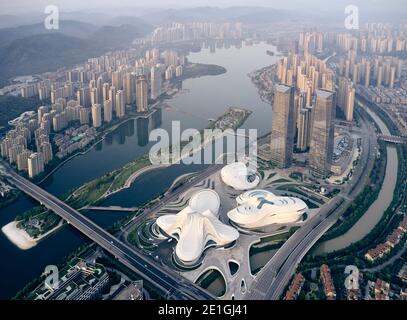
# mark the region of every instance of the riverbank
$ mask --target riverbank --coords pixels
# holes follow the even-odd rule
[[[386,173],[382,183],[382,187],[378,193],[376,198],[358,220],[347,232],[340,236],[321,243],[315,250],[315,254],[324,254],[340,250],[345,248],[352,244],[362,240],[379,222],[383,216],[386,210],[390,205],[392,201],[397,182],[397,178],[399,163],[397,151],[393,146],[387,146],[385,154],[387,158],[385,171]],[[379,126],[382,133],[385,134],[390,134],[390,131],[383,121],[373,112],[367,109],[368,114],[370,115]]]
[[[171,89],[171,94],[164,93],[152,106],[149,112],[142,114],[130,111],[126,115],[124,119],[117,119],[106,126],[96,136],[93,143],[92,143],[84,149],[78,150],[62,159],[54,159],[53,163],[49,164],[44,172],[32,180],[37,184],[42,184],[64,165],[71,160],[78,156],[86,154],[93,149],[104,140],[106,136],[123,124],[131,120],[136,120],[139,118],[144,118],[148,117],[153,113],[157,111],[157,106],[161,104],[166,99],[170,98],[178,92]],[[214,76],[223,74],[227,72],[225,68],[218,65],[198,63],[189,63],[184,68],[183,76],[174,80],[170,88],[176,87],[176,84],[181,81],[207,76]],[[19,197],[14,197],[8,204],[17,200]]]
[[[131,120],[136,120],[141,117],[145,117],[150,115],[153,113],[150,111],[146,116],[141,114],[137,115],[129,115],[124,119],[120,120],[117,124],[116,122],[102,132],[96,137],[96,141],[86,148],[87,149],[77,151],[63,159],[54,167],[50,171],[46,173],[45,177],[41,177],[39,181],[35,181],[38,185],[44,182],[53,174],[65,164],[69,161],[78,156],[83,155],[89,152],[105,139],[107,135],[111,133],[115,130],[120,126]]]
[[[55,227],[47,232],[36,238],[31,237],[26,231],[18,227],[21,221],[13,221],[2,227],[2,231],[5,236],[15,245],[22,250],[27,250],[32,248],[37,245],[40,241],[58,229],[63,226],[63,220]]]
[[[391,203],[383,210],[378,209],[365,214],[354,226],[358,225],[362,229],[363,233],[357,233],[358,229],[350,229],[351,233],[351,237],[342,240],[350,241],[350,244],[341,249],[324,253],[325,248],[317,247],[317,250],[306,256],[299,268],[299,271],[306,270],[317,267],[324,263],[330,265],[336,264],[351,265],[356,265],[360,268],[367,268],[372,265],[365,257],[366,252],[385,241],[394,228],[401,216],[397,214],[405,208],[407,184],[407,168],[406,164],[407,154],[407,146],[398,145],[386,147],[394,149],[395,155],[393,154],[389,160],[393,160],[397,161],[397,173],[393,182],[395,187],[393,191],[387,187],[383,187],[382,191],[388,192],[387,196],[391,197]],[[368,112],[380,127],[385,126],[393,136],[399,133],[391,118],[382,112],[380,108],[373,104],[364,102],[369,106]],[[391,254],[396,254],[398,249],[396,247]],[[363,223],[364,219],[371,219],[367,223]],[[355,235],[360,240],[352,240]],[[343,241],[339,244],[341,247],[346,243]],[[375,203],[381,205],[379,198]],[[372,227],[372,220],[377,221]],[[379,262],[384,263],[384,259]],[[377,119],[381,120],[378,123]]]
[[[147,163],[147,166],[140,166],[140,169],[137,170],[132,173],[125,181],[124,185],[115,189],[111,190],[111,187],[108,190],[102,197],[102,198],[106,198],[114,194],[122,191],[131,187],[131,186],[139,176],[145,173],[156,169],[168,167],[168,165],[148,165]],[[124,173],[121,177],[122,179],[126,177]],[[116,179],[118,179],[117,176]]]
[[[33,182],[39,185],[45,182],[49,179],[61,168],[70,161],[79,156],[85,155],[94,149],[98,145],[105,140],[107,136],[129,121],[141,118],[146,118],[157,112],[163,102],[164,101],[178,93],[176,89],[170,94],[163,94],[151,107],[150,111],[145,114],[136,113],[131,111],[127,113],[125,119],[117,119],[104,128],[95,138],[95,141],[84,149],[78,150],[64,158],[60,159],[55,159],[42,174],[33,179]],[[181,78],[176,79],[171,87],[176,86],[176,83],[180,81],[197,78],[205,76],[213,76],[222,74],[228,71],[224,68],[214,64],[190,63],[185,66],[185,71]],[[21,193],[17,191],[12,197],[9,197],[0,203],[0,208],[5,207],[20,199]],[[115,186],[115,190],[112,194],[122,190],[125,188]],[[126,181],[126,188],[128,188],[135,179]],[[111,195],[108,192],[106,196]],[[135,172],[131,174],[138,174]]]
[[[9,240],[11,242],[15,245],[20,249],[23,250],[27,250],[37,245],[37,241],[28,235],[28,233],[24,230],[17,227],[17,225],[21,222],[19,221],[13,221],[2,227],[2,229],[1,229],[3,233]]]
[[[170,164],[151,164],[148,154],[125,165],[121,168],[108,173],[85,184],[78,188],[64,199],[68,205],[78,210],[98,203],[112,195],[130,187],[139,176],[149,171],[170,166]],[[229,108],[226,112],[215,121],[210,122],[207,128],[216,129],[220,129],[221,136],[223,136],[223,131],[229,129],[238,129],[250,115],[251,111],[239,108]],[[35,228],[35,235],[39,237],[53,231],[54,224],[47,224],[47,220],[54,220],[55,214],[50,211],[45,211],[37,220],[35,225],[48,225],[52,228]],[[24,214],[24,218],[19,227],[24,226],[22,230],[28,233],[33,227],[29,220],[37,216],[41,207],[37,207]],[[198,148],[193,150],[193,154],[201,150],[213,140],[208,136]],[[179,158],[181,160],[190,155],[190,149],[186,152],[180,153]],[[177,160],[172,159],[175,164]],[[202,131],[199,135],[203,135]],[[215,135],[215,139],[219,138]]]
[[[210,144],[219,139],[223,138],[229,134],[228,130],[236,131],[239,127],[243,125],[248,118],[252,113],[252,111],[246,109],[233,107],[229,107],[220,117],[215,120],[209,120],[209,123],[206,128],[200,131],[196,130],[197,133],[193,136],[187,138],[192,138],[192,142],[188,141],[180,141],[176,144],[165,147],[154,154],[150,154],[150,160],[154,163],[160,164],[164,163],[169,164],[175,164],[180,163],[185,159],[203,150]],[[206,132],[206,129],[213,130],[210,132]],[[218,159],[211,159],[211,161],[215,161]]]
[[[254,71],[249,74],[250,79],[257,89],[259,95],[262,100],[266,103],[273,104],[273,98],[274,86],[278,81],[276,74],[277,70],[277,66],[278,65],[274,64]]]
[[[210,64],[196,63],[191,63],[185,66],[181,80],[193,79],[194,78],[206,76],[214,76],[223,74],[227,72],[227,69],[221,66],[217,65]]]
[[[265,54],[266,49],[275,49],[265,44],[220,49],[214,53],[205,48],[188,56],[190,61],[224,66],[229,71],[221,76],[197,78],[183,82],[183,89],[165,102],[175,108],[162,108],[162,123],[159,127],[170,131],[171,121],[178,120],[185,124],[182,128],[195,128],[199,130],[207,125],[208,118],[215,119],[224,112],[227,106],[245,106],[254,112],[244,124],[244,129],[257,128],[260,136],[270,130],[271,109],[269,104],[263,103],[259,97],[247,74],[273,62],[278,57],[271,57]],[[148,147],[139,144],[139,132],[130,122],[121,127],[90,152],[85,155],[74,158],[52,175],[41,187],[56,196],[64,196],[87,182],[123,166],[146,153]],[[51,264],[58,265],[71,252],[83,244],[86,239],[73,228],[67,226],[54,233],[30,250],[23,251],[12,245],[4,235],[0,232],[0,260],[4,261],[0,267],[2,277],[0,289],[0,297],[6,299],[12,296],[35,277],[43,272],[45,266]],[[131,188],[114,195],[103,201],[102,205],[118,205],[142,208],[143,204],[155,199],[170,186],[177,177],[191,171],[200,171],[204,166],[186,166],[182,164],[163,169],[151,171],[136,179]],[[14,220],[16,216],[38,204],[24,196],[15,203],[0,212],[0,227]],[[82,213],[105,229],[128,216],[130,220],[133,215],[114,212],[88,212]],[[256,56],[258,59],[247,59],[248,56]]]
[[[33,241],[39,241],[48,235],[58,230],[62,221],[52,211],[43,211],[41,206],[37,206],[17,217],[16,220],[6,225],[7,238],[21,249],[26,250],[33,247]],[[137,171],[151,163],[145,158],[141,158],[119,169],[109,173],[99,178],[93,180],[83,185],[68,195],[61,197],[70,206],[78,210],[84,207],[97,204],[110,187],[114,184],[116,175],[126,177],[134,172],[127,172],[129,166]],[[31,232],[34,232],[35,237],[30,236],[28,229],[21,228],[21,226],[29,227]],[[37,220],[34,227],[30,222],[31,218]],[[47,221],[59,220],[54,223],[47,223]],[[35,226],[43,226],[40,228]]]
[[[0,209],[4,207],[6,207],[17,200],[21,195],[20,191],[14,189],[10,191],[3,197],[0,197]]]

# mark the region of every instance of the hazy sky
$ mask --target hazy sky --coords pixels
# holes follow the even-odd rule
[[[61,11],[68,11],[88,9],[91,10],[119,7],[129,7],[127,6],[137,7],[174,8],[200,6],[216,6],[220,7],[235,6],[264,6],[285,9],[296,9],[302,11],[314,10],[321,11],[343,10],[346,5],[352,4],[361,6],[366,10],[393,10],[396,12],[401,9],[404,10],[406,6],[406,0],[0,0],[0,13],[4,14],[9,13],[34,12],[42,12],[46,5],[54,4],[58,6]]]

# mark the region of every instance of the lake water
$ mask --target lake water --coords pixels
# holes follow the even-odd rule
[[[169,105],[162,109],[161,114],[153,116],[149,119],[130,120],[109,135],[90,152],[76,157],[65,164],[41,185],[52,194],[60,195],[125,164],[145,154],[152,145],[148,141],[148,134],[151,129],[158,126],[170,130],[173,119],[181,122],[181,129],[192,128],[202,129],[207,126],[209,118],[218,118],[229,107],[243,107],[254,111],[242,128],[257,128],[259,137],[271,130],[271,107],[260,99],[256,89],[247,74],[255,70],[275,63],[278,58],[267,55],[266,50],[275,51],[275,47],[264,43],[249,46],[235,47],[217,49],[215,53],[207,49],[188,55],[189,61],[221,65],[227,69],[227,73],[217,76],[209,76],[183,81],[183,91],[165,102]],[[86,238],[70,226],[66,226],[31,249],[26,251],[20,250],[12,244],[0,232],[0,299],[8,298],[12,296],[33,278],[42,273],[46,265],[60,263],[64,257],[86,241]],[[143,175],[128,189],[114,195],[104,202],[108,205],[137,206],[156,197],[170,186],[176,177],[185,173],[202,170],[206,166],[196,165],[189,166],[178,165],[147,173]],[[0,226],[7,224],[20,214],[38,204],[26,197],[21,197],[18,201],[0,210]],[[90,219],[105,227],[124,217],[124,212],[89,212]]]

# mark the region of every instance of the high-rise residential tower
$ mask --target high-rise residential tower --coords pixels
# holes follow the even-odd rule
[[[339,79],[337,102],[337,103],[340,108],[343,112],[345,116],[346,121],[352,122],[353,120],[354,107],[355,99],[355,88],[353,82],[343,77]]]
[[[330,171],[333,153],[334,143],[334,126],[336,97],[334,92],[323,90],[316,90],[316,103],[314,109],[314,116],[309,161],[310,170],[313,175],[322,178],[327,176]]]
[[[85,125],[89,124],[89,109],[84,107],[80,107],[79,111],[79,115],[80,123],[81,125]]]
[[[102,88],[102,92],[103,100],[104,101],[111,99],[110,94],[110,87],[109,83],[104,83]]]
[[[137,77],[136,101],[137,105],[137,112],[144,112],[148,111],[148,95],[147,97],[148,90],[148,86],[146,77],[143,75]]]
[[[111,86],[109,90],[109,99],[111,100],[112,106],[112,110],[116,111],[116,88],[113,86]]]
[[[96,104],[92,106],[91,111],[92,117],[92,121],[93,127],[97,128],[101,126],[102,124],[102,108],[100,104]]]
[[[116,117],[121,118],[125,116],[125,108],[124,95],[122,90],[118,90],[116,94],[116,100],[115,104],[116,108],[115,107]]]
[[[135,101],[136,91],[135,78],[134,74],[128,73],[124,76],[124,84],[123,82],[125,97],[125,104],[131,104]]]
[[[307,106],[303,108],[302,108],[299,113],[297,123],[297,148],[302,151],[306,151],[310,146],[311,134],[312,129],[313,111],[313,106]]]
[[[111,121],[112,121],[112,101],[109,99],[104,101],[103,109],[104,113],[104,121],[108,123]]]
[[[39,153],[32,153],[28,158],[28,173],[30,178],[32,178],[44,171],[44,161],[41,152],[37,152]]]
[[[53,158],[52,147],[50,142],[43,142],[40,147],[41,153],[43,157],[44,164],[48,164]]]
[[[151,99],[156,100],[161,94],[162,78],[161,69],[160,67],[156,65],[151,68]]]
[[[91,102],[91,104],[92,106],[99,103],[99,99],[98,90],[97,88],[92,88],[90,92]]]
[[[294,88],[286,85],[277,85],[275,90],[272,120],[271,143],[270,142],[271,156],[271,160],[280,168],[286,168],[291,166],[292,162],[294,143]]]
[[[80,88],[77,92],[77,100],[80,105],[87,108],[90,107],[91,101],[90,93],[90,89],[88,88]]]

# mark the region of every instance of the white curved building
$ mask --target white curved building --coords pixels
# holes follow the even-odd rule
[[[224,246],[236,240],[239,236],[237,230],[230,226],[224,224],[218,220],[218,213],[220,205],[219,195],[214,190],[206,189],[196,193],[190,198],[188,206],[175,215],[168,215],[162,216],[157,219],[157,224],[161,230],[178,241],[175,251],[177,257],[184,263],[189,264],[196,262],[207,248],[213,246]]]
[[[277,196],[270,192],[265,190],[252,190],[242,194],[236,199],[238,207],[228,212],[228,216],[231,221],[243,228],[249,229],[253,229],[268,226],[274,224],[285,224],[294,223],[301,220],[303,215],[308,209],[306,203],[300,199],[292,197],[285,197]]]
[[[229,164],[222,168],[220,175],[223,182],[227,185],[231,187],[236,190],[248,190],[257,187],[260,181],[259,177],[254,170],[249,169],[243,162],[235,162],[230,164]]]

